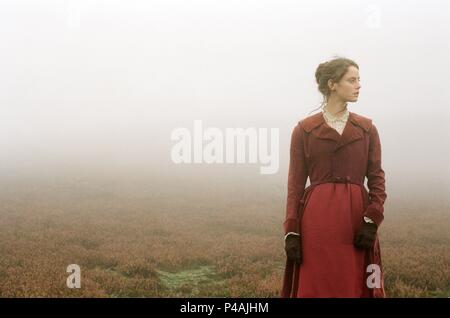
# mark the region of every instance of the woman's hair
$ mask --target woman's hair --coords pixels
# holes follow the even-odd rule
[[[331,93],[328,83],[330,79],[335,83],[339,82],[347,71],[350,66],[354,66],[359,69],[359,67],[357,63],[350,59],[342,57],[337,57],[333,59],[326,62],[320,63],[316,70],[315,75],[316,81],[318,85],[318,89],[323,96],[323,100],[320,106],[313,111],[318,109],[324,107]]]

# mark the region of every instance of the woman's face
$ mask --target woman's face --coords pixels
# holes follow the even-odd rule
[[[340,97],[344,101],[356,102],[358,98],[359,91],[361,87],[360,82],[359,72],[358,68],[354,67],[355,66],[350,66],[347,71],[338,83],[333,84],[334,89],[334,93]]]

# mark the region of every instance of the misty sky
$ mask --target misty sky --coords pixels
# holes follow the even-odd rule
[[[450,1],[282,1],[210,0],[116,1],[43,1],[1,0],[0,7],[0,144],[2,174],[17,169],[39,170],[41,166],[59,164],[138,167],[151,170],[166,166],[183,171],[170,161],[171,133],[177,127],[193,128],[193,121],[198,118],[207,126],[223,129],[230,127],[272,127],[280,129],[280,177],[285,179],[291,130],[297,122],[320,104],[321,98],[316,86],[314,72],[318,64],[337,55],[353,59],[359,64],[362,88],[358,102],[349,104],[349,110],[373,119],[379,130],[382,144],[384,168],[394,179],[412,182],[449,185],[450,90],[448,77],[450,73]],[[259,175],[259,165],[252,171]]]

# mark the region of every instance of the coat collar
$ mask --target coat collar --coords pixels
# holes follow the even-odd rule
[[[305,118],[302,122],[303,128],[307,133],[311,133],[321,139],[329,139],[336,142],[336,149],[364,137],[364,131],[368,132],[372,125],[372,120],[370,119],[352,112],[349,112],[349,116],[342,134],[341,135],[334,129],[327,125],[323,116],[322,112],[321,112]]]

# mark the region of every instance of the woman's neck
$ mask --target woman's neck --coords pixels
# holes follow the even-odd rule
[[[341,112],[345,111],[347,108],[348,103],[344,101],[336,101],[330,100],[326,103],[325,107],[328,112],[334,116],[339,116]]]

